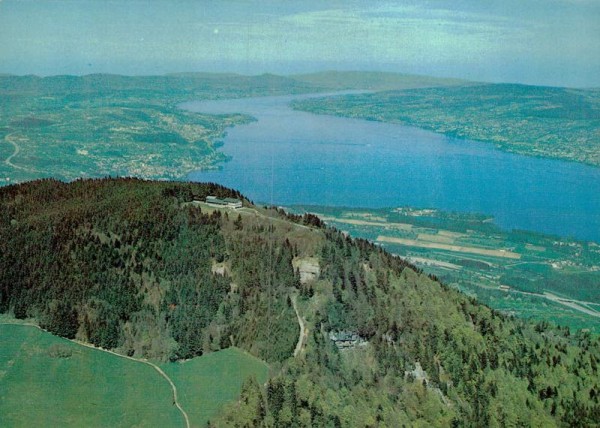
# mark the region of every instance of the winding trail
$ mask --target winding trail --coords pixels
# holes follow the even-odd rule
[[[12,159],[19,154],[20,150],[20,146],[14,141],[10,138],[14,134],[9,134],[4,137],[4,140],[14,146],[14,152],[9,156],[5,159],[4,163],[9,166],[13,168],[24,170],[26,170],[26,168],[16,165],[12,163]]]
[[[166,373],[157,365],[147,360],[138,359],[124,355],[119,354],[113,351],[98,347],[91,344],[71,339],[66,339],[73,343],[81,346],[111,354],[115,356],[136,362],[148,365],[152,367],[156,371],[170,384],[173,394],[173,403],[181,413],[185,421],[186,428],[190,428],[189,417],[182,407],[178,400],[178,395],[176,386]],[[0,323],[0,325],[19,325],[33,327],[37,328],[42,331],[46,331],[38,325],[31,323],[8,323]]]
[[[186,424],[186,428],[190,428],[189,418],[187,414],[182,407],[178,400],[178,396],[177,389],[175,385],[165,372],[157,365],[147,360],[139,359],[119,354],[113,351],[97,347],[91,344],[75,340],[71,340],[72,342],[82,346],[101,351],[126,359],[137,362],[145,364],[150,366],[154,369],[170,384],[173,394],[173,402],[180,412],[184,418]]]
[[[296,295],[292,295],[291,298],[292,304],[297,317],[300,328],[300,332],[298,340],[296,347],[294,351],[294,357],[297,357],[300,353],[305,345],[307,338],[308,334],[308,330],[303,319],[300,315],[297,306],[296,299]]]

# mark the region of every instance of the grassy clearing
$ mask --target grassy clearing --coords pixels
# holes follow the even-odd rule
[[[268,375],[268,368],[267,364],[237,348],[230,348],[180,363],[170,363],[160,366],[178,387],[179,399],[183,407],[188,414],[192,426],[204,426],[209,419],[213,418],[226,403],[238,399],[243,381],[250,376],[255,376],[261,384],[267,381]]]
[[[30,326],[14,324],[0,326],[0,423],[2,427],[39,426],[114,426],[182,426],[183,422],[181,415],[173,405],[171,389],[167,382],[149,366],[75,344]]]
[[[60,426],[64,427],[99,426],[122,427],[150,427],[185,426],[182,416],[173,404],[171,387],[151,366],[85,347],[30,326],[15,323],[0,325],[0,427]],[[235,347],[180,363],[165,363],[161,367],[177,386],[179,401],[188,414],[192,426],[202,426],[219,412],[223,405],[238,398],[243,381],[250,376],[255,376],[261,384],[267,381],[269,367],[262,361]]]

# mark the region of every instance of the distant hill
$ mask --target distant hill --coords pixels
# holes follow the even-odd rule
[[[277,95],[323,91],[319,87],[284,77],[272,75],[246,76],[227,74],[188,73],[162,76],[125,76],[105,74],[95,74],[83,76],[0,76],[0,185],[48,177],[71,180],[81,177],[100,177],[108,175],[129,176],[156,179],[172,179],[185,177],[191,171],[214,168],[228,158],[217,147],[227,127],[250,121],[249,117],[238,115],[206,115],[187,112],[177,107],[180,101]]]
[[[327,88],[331,90],[360,89],[378,91],[445,86],[453,86],[470,84],[469,81],[458,79],[444,78],[440,78],[418,75],[384,72],[352,71],[328,71],[316,73],[295,75],[289,76],[297,81]]]
[[[48,331],[137,357],[165,360],[186,359],[235,345],[271,363],[271,376],[266,385],[250,380],[242,388],[242,397],[211,421],[218,426],[450,426],[592,426],[600,420],[599,339],[583,332],[574,335],[545,323],[532,324],[500,314],[421,273],[418,269],[364,240],[355,240],[323,225],[316,216],[291,216],[280,210],[256,207],[236,191],[212,184],[149,182],[132,179],[104,179],[63,182],[44,180],[0,188],[0,311],[21,318],[33,318]],[[213,207],[197,201],[209,195],[242,199],[245,208],[237,210]]]
[[[316,92],[324,90],[361,89],[374,90],[386,90],[459,85],[470,83],[464,80],[385,72],[339,71],[330,71],[317,73],[283,76],[267,73],[259,75],[244,75],[232,73],[208,73],[198,72],[176,73],[154,76],[130,76],[111,74],[92,74],[80,76],[68,75],[61,75],[42,77],[34,75],[20,75],[0,74],[0,93],[18,93],[59,94],[67,92],[94,92],[142,89],[165,93],[182,94],[208,89],[202,86],[208,84],[213,85],[220,84],[229,87],[254,91],[257,94],[268,89],[272,93],[293,93]]]
[[[600,167],[600,91],[591,89],[575,89],[509,84],[470,84],[461,85],[382,91],[371,94],[349,95],[298,101],[294,104],[295,108],[316,113],[329,114],[410,125],[456,137],[493,143],[500,149],[521,154],[547,157],[580,162]]]
[[[109,91],[141,90],[142,89],[173,98],[179,96],[185,99],[212,91],[213,97],[223,97],[222,90],[244,91],[259,95],[266,91],[273,94],[282,93],[298,93],[309,92],[319,89],[314,85],[286,77],[267,74],[256,76],[249,76],[233,74],[203,73],[180,73],[156,76],[129,76],[109,74],[93,74],[80,76],[68,75],[61,75],[42,77],[31,75],[20,76],[8,75],[0,75],[0,95],[7,94],[19,94],[24,95],[32,93],[39,95],[60,95],[83,92],[100,94]]]

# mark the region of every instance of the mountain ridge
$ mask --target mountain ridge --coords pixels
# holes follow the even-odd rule
[[[600,342],[586,333],[575,334],[545,323],[534,324],[504,316],[445,286],[404,261],[363,240],[356,240],[324,226],[316,216],[292,216],[279,209],[257,207],[236,191],[214,184],[144,181],[136,179],[98,179],[64,183],[49,179],[0,188],[0,310],[21,317],[34,317],[47,330],[66,337],[73,337],[138,358],[181,360],[235,345],[271,363],[272,375],[265,388],[249,379],[242,389],[242,398],[212,422],[218,425],[300,426],[304,425],[333,426],[425,424],[465,426],[507,424],[558,426],[573,424],[593,425],[600,415],[597,358]],[[208,195],[241,199],[245,207],[240,210],[216,208],[201,202]],[[306,323],[306,340],[294,358],[299,335],[298,313]],[[312,275],[301,275],[298,260],[319,265]],[[334,341],[343,331],[355,336],[345,345]],[[297,315],[292,300],[297,299]]]

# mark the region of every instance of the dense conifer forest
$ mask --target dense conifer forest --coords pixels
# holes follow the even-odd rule
[[[575,333],[544,323],[533,324],[499,313],[444,285],[409,264],[366,241],[354,239],[324,225],[314,215],[294,216],[277,209],[257,207],[237,192],[214,184],[155,182],[127,179],[61,181],[43,180],[0,188],[0,312],[33,319],[53,334],[85,341],[126,355],[157,360],[183,360],[235,345],[269,362],[272,374],[265,386],[250,377],[243,386],[241,398],[209,424],[220,426],[594,426],[600,424],[599,339],[584,332]],[[210,196],[241,198],[245,206],[240,210],[216,209],[194,201]],[[360,339],[342,347],[331,338],[345,331]]]

